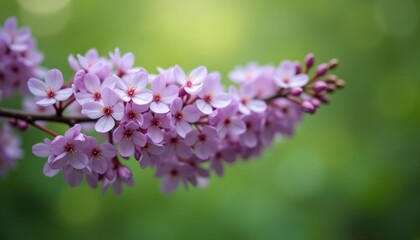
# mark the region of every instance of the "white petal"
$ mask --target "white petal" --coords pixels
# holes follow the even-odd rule
[[[31,93],[36,96],[41,97],[46,97],[47,95],[46,91],[47,87],[45,84],[45,83],[38,79],[34,78],[30,78],[28,82],[28,87]]]
[[[201,112],[208,115],[212,113],[213,111],[212,106],[203,100],[202,99],[198,99],[196,102],[196,105]]]
[[[168,105],[162,102],[152,102],[150,106],[150,108],[153,112],[158,113],[166,113],[170,111],[168,110],[170,110]]]
[[[104,116],[100,118],[95,125],[95,129],[97,132],[104,133],[109,131],[115,126],[115,122],[113,118],[109,116]]]

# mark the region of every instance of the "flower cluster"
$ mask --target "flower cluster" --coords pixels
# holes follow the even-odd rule
[[[327,73],[338,65],[336,60],[317,66],[314,72],[314,56],[310,53],[303,63],[284,61],[277,66],[268,65],[262,66],[252,63],[246,66],[235,68],[228,76],[239,85],[226,88],[221,84],[221,75],[217,72],[210,72],[203,65],[187,72],[177,65],[164,69],[159,68],[156,74],[148,73],[145,68],[134,67],[134,55],[130,53],[121,54],[118,48],[107,56],[100,56],[95,49],[91,49],[84,55],[69,56],[68,61],[75,74],[67,84],[58,69],[49,70],[40,78],[31,78],[27,81],[28,89],[35,99],[26,98],[25,106],[31,114],[7,111],[0,108],[0,116],[16,118],[15,125],[24,131],[29,124],[54,136],[34,145],[32,150],[35,155],[48,159],[44,167],[44,175],[51,177],[61,173],[71,187],[79,186],[85,176],[89,185],[94,188],[101,184],[103,190],[111,186],[116,193],[120,193],[123,185],[133,185],[132,172],[123,162],[134,158],[142,169],[151,168],[155,170],[155,176],[161,179],[161,190],[169,194],[180,186],[205,186],[211,174],[223,175],[225,166],[241,159],[256,157],[276,139],[291,136],[304,113],[314,114],[321,105],[329,102],[328,94],[343,86],[344,82]],[[44,125],[45,120],[66,123],[71,127],[63,135],[53,132]],[[0,158],[0,170],[4,161]],[[102,137],[95,138],[95,133]]]
[[[31,77],[42,75],[42,71],[39,66],[43,59],[43,57],[36,49],[36,45],[29,28],[18,28],[16,18],[12,17],[6,20],[3,27],[0,26],[0,88],[1,98],[10,98],[15,90],[19,90],[21,94],[25,94],[28,92],[27,85],[27,80]]]
[[[103,183],[103,189],[112,184],[115,191],[120,192],[122,184],[132,184],[132,171],[122,164],[119,159],[127,159],[132,156],[138,161],[141,168],[155,168],[157,177],[162,178],[162,190],[167,193],[175,190],[179,185],[194,186],[205,184],[212,171],[221,177],[225,164],[259,155],[263,148],[270,146],[276,136],[290,136],[301,119],[302,112],[314,113],[319,106],[325,102],[328,87],[333,88],[331,84],[321,78],[330,68],[334,68],[336,64],[320,65],[312,79],[307,73],[312,66],[313,56],[309,55],[303,72],[300,64],[288,61],[282,62],[278,67],[250,65],[236,68],[230,75],[231,79],[239,84],[239,88],[231,87],[226,91],[221,83],[220,74],[216,72],[208,72],[206,67],[200,66],[187,73],[177,65],[166,70],[160,69],[158,74],[149,74],[144,68],[133,68],[134,58],[130,52],[121,56],[118,48],[110,55],[110,59],[99,56],[96,50],[90,49],[85,56],[69,57],[69,61],[75,72],[74,80],[71,88],[63,87],[63,78],[60,72],[54,69],[47,72],[45,81],[33,78],[28,81],[29,90],[39,98],[37,105],[48,106],[78,105],[81,114],[92,120],[95,124],[94,129],[108,139],[101,145],[92,137],[81,133],[81,125],[77,124],[68,130],[64,136],[56,136],[52,141],[48,140],[34,146],[33,150],[36,155],[49,158],[44,170],[47,176],[53,176],[60,170],[71,186],[78,186],[84,175],[91,186],[96,187],[99,181]],[[61,104],[68,99],[67,104]]]

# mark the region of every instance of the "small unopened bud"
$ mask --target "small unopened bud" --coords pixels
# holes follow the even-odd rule
[[[323,81],[318,81],[316,82],[315,82],[313,86],[312,85],[312,89],[317,93],[320,93],[324,91],[327,87],[327,83]]]
[[[335,84],[335,83],[337,80],[338,79],[336,75],[329,75],[326,80],[327,83],[330,83]]]
[[[327,86],[326,91],[330,93],[334,92],[336,90],[336,86],[333,84],[327,84]]]
[[[303,90],[303,89],[299,87],[294,87],[296,88],[293,88],[290,90],[290,94],[294,96],[300,96],[302,94]]]
[[[303,101],[301,104],[301,109],[303,112],[312,113],[310,114],[315,113],[316,109],[314,105],[309,101]]]
[[[325,75],[325,74],[328,70],[329,69],[329,65],[327,64],[320,64],[317,68],[316,73],[316,77],[320,77],[324,75]]]
[[[340,79],[341,80],[337,80],[335,84],[337,87],[338,88],[343,88],[345,85],[345,81]]]
[[[308,70],[313,66],[315,59],[315,58],[313,53],[309,53],[305,58],[305,63],[307,71]]]
[[[316,98],[313,98],[310,100],[312,104],[313,104],[315,108],[317,108],[321,105],[321,101],[320,100]]]
[[[18,120],[14,118],[13,118],[9,120],[9,124],[12,126],[16,127],[18,123]]]
[[[122,165],[118,167],[118,174],[123,181],[126,182],[130,181],[132,177],[132,173],[130,169],[125,166]]]
[[[317,96],[317,99],[322,102],[322,103],[327,104],[330,102],[330,97],[327,95],[319,95],[321,96]]]
[[[302,70],[302,67],[300,62],[296,61],[295,64],[295,70],[296,74],[300,74]]]
[[[28,128],[28,123],[25,121],[18,121],[17,123],[17,127],[22,131],[26,131]]]
[[[336,68],[338,65],[338,60],[336,59],[331,59],[328,64],[329,65],[329,69],[331,70]]]

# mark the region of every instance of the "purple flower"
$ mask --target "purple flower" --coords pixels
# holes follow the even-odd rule
[[[190,147],[185,143],[184,139],[178,136],[176,132],[173,131],[166,134],[165,133],[164,142],[165,148],[164,157],[165,159],[169,159],[174,156],[178,156],[182,159],[186,159],[191,157],[192,156],[192,152]]]
[[[115,84],[112,78],[108,78],[104,81],[101,83],[100,79],[98,78],[96,74],[91,73],[87,73],[84,77],[83,82],[86,89],[86,91],[82,91],[75,94],[75,96],[78,102],[82,105],[87,102],[100,101],[103,97],[101,93],[105,88],[109,88],[113,89],[115,86]]]
[[[220,83],[220,79],[218,74],[210,74],[205,81],[203,85],[203,89],[199,92],[198,96],[201,98],[196,101],[197,108],[203,113],[208,115],[212,113],[213,108],[223,108],[229,105],[233,98],[228,94],[223,92],[223,89]]]
[[[256,63],[249,63],[248,65],[244,67],[238,66],[231,72],[229,74],[229,78],[233,81],[237,83],[243,84],[252,82],[256,80],[260,75],[262,71],[261,67]]]
[[[197,122],[201,116],[201,112],[199,111],[195,105],[188,105],[183,108],[182,107],[182,101],[180,98],[176,98],[173,102],[170,109],[172,116],[172,121],[176,129],[176,131],[181,137],[185,137],[186,134],[192,130],[191,123]]]
[[[135,155],[134,155],[136,160],[138,160],[140,165],[142,169],[144,169],[150,166],[156,166],[160,161],[162,154],[165,150],[165,147],[161,144],[157,144],[153,142],[150,138],[147,138],[147,140],[146,144],[142,147],[136,147]]]
[[[201,90],[203,86],[203,82],[206,78],[207,74],[207,70],[206,67],[202,66],[196,68],[192,70],[190,74],[187,77],[184,72],[180,67],[176,66],[175,65],[174,71],[174,75],[178,83],[184,88],[187,93],[192,94],[196,94]]]
[[[257,147],[258,141],[259,132],[261,128],[262,117],[260,114],[252,113],[254,114],[247,115],[243,117],[243,121],[245,122],[246,126],[246,130],[240,137],[240,143],[249,148]]]
[[[147,129],[147,133],[148,135],[154,143],[159,143],[163,141],[164,135],[162,131],[162,129],[169,129],[170,127],[170,121],[166,115],[162,114],[156,114],[152,115],[151,113],[146,113],[144,116],[144,122],[141,128],[146,129]]]
[[[63,85],[63,77],[61,72],[56,69],[48,71],[45,78],[45,82],[38,79],[34,78],[29,79],[28,84],[29,89],[32,94],[40,98],[36,103],[42,106],[49,106],[54,104],[58,101],[62,101],[66,100],[71,96],[73,92],[71,88],[61,89]]]
[[[309,80],[308,76],[305,74],[296,74],[296,66],[293,62],[289,61],[283,61],[280,66],[275,73],[274,79],[278,86],[282,88],[290,88],[301,87],[307,84]]]
[[[116,82],[118,88],[114,90],[124,102],[132,101],[139,105],[144,105],[150,103],[152,100],[152,95],[149,91],[144,89],[148,83],[148,78],[146,72],[140,72],[132,77],[127,77],[123,80],[116,75],[113,76]]]
[[[129,122],[125,124],[120,124],[120,126],[116,128],[116,129],[113,134],[113,138],[115,143],[118,144],[118,149],[120,154],[124,157],[128,157],[134,154],[135,146],[142,147],[146,144],[147,139],[145,135],[138,131],[139,129],[139,125],[135,122]]]
[[[132,121],[137,122],[139,125],[140,127],[143,123],[143,117],[142,113],[149,109],[149,106],[147,105],[137,105],[133,103],[127,103],[125,107],[124,115],[122,119],[121,118],[121,122],[125,122]]]
[[[226,135],[238,136],[246,131],[246,126],[243,120],[237,115],[238,111],[238,104],[234,102],[225,108],[217,110],[217,114],[214,121],[217,122],[216,128],[219,135],[222,139],[226,137]]]
[[[236,102],[239,104],[239,111],[243,114],[247,115],[251,113],[251,112],[255,112],[260,113],[265,111],[267,107],[267,105],[264,101],[257,99],[255,99],[256,93],[257,95],[256,88],[252,85],[254,84],[248,84],[246,85],[242,85],[239,90],[239,94],[236,89],[237,88],[232,87],[229,89],[231,94]]]
[[[123,165],[118,163],[119,164],[114,164],[113,168],[109,168],[110,174],[106,174],[112,176],[112,178],[106,178],[103,180],[103,184],[102,191],[105,192],[108,187],[108,186],[112,186],[114,193],[118,195],[122,192],[122,188],[123,184],[130,186],[134,185],[133,184],[132,174],[131,170],[127,167]]]
[[[106,172],[108,165],[109,160],[116,156],[117,151],[113,145],[109,143],[105,143],[101,145],[99,145],[96,139],[92,137],[86,137],[87,142],[88,146],[86,150],[86,153],[89,159],[89,166],[92,171],[97,173],[99,174],[103,174]]]
[[[218,147],[218,143],[217,139],[219,139],[215,128],[210,126],[204,126],[202,130],[201,131],[195,130],[191,131],[187,134],[185,138],[185,142],[190,146],[194,146],[194,151],[196,156],[201,159],[204,160],[208,159],[214,151],[216,151]]]
[[[130,70],[132,67],[134,63],[134,56],[131,52],[127,53],[126,53],[122,56],[121,56],[119,48],[116,48],[112,54],[112,51],[109,55],[114,64],[116,65],[118,73],[120,76],[125,74],[131,72]]]
[[[90,170],[86,168],[81,169],[75,168],[70,164],[68,164],[63,167],[63,175],[65,179],[71,187],[75,187],[79,185],[82,182],[83,178],[84,175],[89,176],[92,174]]]
[[[77,61],[71,54],[68,58],[69,63],[73,70],[76,71],[83,70],[86,72],[88,72],[96,74],[100,79],[104,79],[109,76],[110,76],[112,69],[112,63],[108,60],[104,58],[99,57],[99,55],[96,49],[89,49],[85,55],[85,56],[78,54],[77,57]]]
[[[50,167],[57,169],[64,167],[68,163],[72,167],[76,169],[81,169],[85,168],[88,164],[88,158],[85,152],[87,145],[86,139],[82,133],[80,133],[81,128],[79,124],[77,124],[68,130],[67,130],[64,136],[58,136],[52,141],[51,146],[51,151],[56,157],[50,161]]]
[[[115,125],[115,120],[122,120],[124,113],[124,106],[122,102],[119,102],[119,98],[110,88],[105,88],[101,93],[102,96],[108,96],[104,98],[103,97],[102,102],[88,102],[83,105],[82,113],[92,119],[99,119],[95,125],[95,130],[102,133],[110,131]]]
[[[176,97],[178,97],[178,93],[179,89],[174,85],[172,85],[166,86],[166,81],[163,75],[159,75],[152,81],[151,86],[153,98],[151,105],[150,103],[150,108],[153,112],[158,113],[166,113],[170,111],[169,106]]]

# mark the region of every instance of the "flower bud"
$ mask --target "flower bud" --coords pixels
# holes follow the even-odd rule
[[[311,114],[315,113],[316,109],[314,105],[309,101],[303,101],[301,104],[301,110],[304,112],[311,113]]]
[[[28,127],[28,123],[25,121],[18,121],[17,123],[17,127],[22,131],[26,131]]]
[[[345,85],[345,81],[340,79],[341,80],[337,80],[335,84],[337,88],[343,88]]]
[[[295,70],[296,74],[300,74],[302,70],[302,68],[300,62],[296,61],[295,64]]]
[[[325,75],[325,74],[328,70],[329,69],[329,65],[327,64],[320,64],[317,68],[316,73],[316,77],[320,77],[324,75]]]
[[[12,126],[16,127],[18,123],[18,120],[14,118],[13,118],[9,120],[9,124]]]
[[[327,87],[327,84],[323,81],[317,81],[312,87],[312,88],[316,93],[320,93],[324,91]]]
[[[317,99],[322,102],[322,103],[327,104],[330,102],[330,97],[327,95],[319,95],[321,96],[317,96]]]
[[[290,91],[290,94],[297,97],[298,96],[300,96],[302,94],[303,90],[301,87],[294,87],[296,88],[292,88]]]
[[[336,68],[338,65],[338,60],[337,59],[333,59],[329,61],[328,66],[329,64],[329,69],[331,70]]]
[[[314,55],[313,53],[309,53],[305,58],[305,62],[306,68],[307,70],[311,68],[313,66],[315,59]]]
[[[130,169],[127,167],[122,165],[118,167],[118,174],[123,181],[126,182],[130,181],[132,177],[132,173]]]
[[[321,101],[320,100],[316,98],[313,98],[310,100],[312,104],[313,104],[315,108],[317,108],[321,105]]]
[[[327,84],[326,91],[330,93],[334,92],[336,89],[336,88],[335,84]]]

